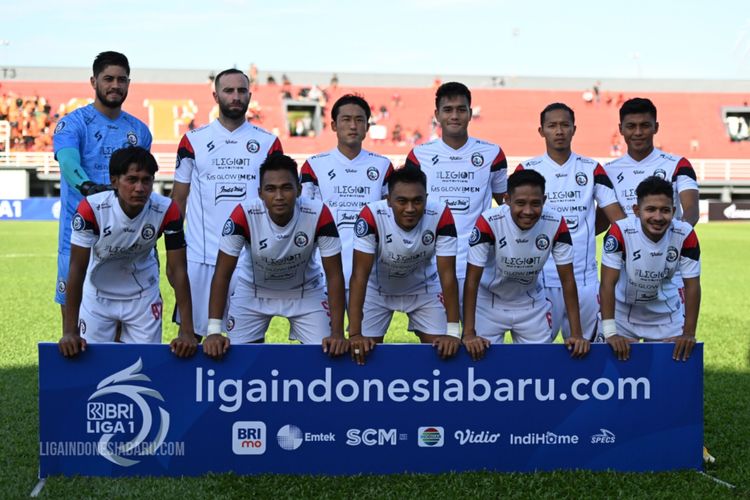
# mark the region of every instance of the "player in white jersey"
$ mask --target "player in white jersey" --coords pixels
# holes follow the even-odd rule
[[[700,244],[691,225],[674,218],[674,201],[673,188],[669,182],[653,175],[640,183],[636,189],[637,203],[632,217],[612,225],[605,239],[602,261],[601,302],[604,335],[620,360],[628,359],[631,341],[639,339],[676,342],[672,358],[686,360],[693,349],[700,303]],[[671,277],[679,270],[684,282],[684,301]]]
[[[546,154],[522,162],[515,170],[536,170],[545,177],[545,205],[564,216],[573,243],[574,257],[573,264],[578,294],[583,335],[593,341],[598,331],[599,304],[598,295],[599,288],[596,256],[595,230],[596,206],[600,207],[611,223],[625,216],[614,194],[612,183],[606,172],[596,160],[572,153],[571,144],[576,130],[574,110],[562,103],[552,103],[541,112],[539,134],[545,139]],[[554,260],[548,259],[542,271],[541,277],[545,292],[552,305],[552,330],[555,336],[561,328],[564,338],[570,337],[570,327],[565,311],[562,288]]]
[[[550,306],[538,277],[547,259],[552,255],[557,266],[572,334],[564,341],[575,357],[583,356],[589,351],[589,341],[582,336],[578,307],[578,299],[573,267],[573,251],[571,238],[564,218],[556,211],[546,208],[544,203],[545,181],[542,175],[532,170],[522,170],[509,177],[507,204],[485,211],[478,219],[471,235],[463,306],[464,343],[474,359],[480,359],[490,343],[503,343],[505,331],[510,331],[515,343],[551,343],[554,338],[551,328]]]
[[[282,154],[273,154],[260,167],[260,197],[236,206],[223,228],[215,273],[211,285],[209,308],[208,335],[204,343],[204,353],[220,358],[231,343],[263,342],[265,333],[273,316],[283,316],[290,320],[290,338],[308,344],[321,343],[324,351],[333,356],[344,354],[349,349],[343,330],[345,302],[343,276],[340,257],[341,246],[331,212],[321,201],[301,198],[296,161]],[[229,338],[221,336],[221,318],[225,307],[230,278],[237,267],[237,283],[229,308],[227,326]],[[321,253],[322,270],[313,255],[316,248]],[[244,247],[247,259],[238,263],[238,256]]]
[[[190,290],[187,276],[185,244],[181,217],[177,207],[170,199],[152,192],[154,175],[158,168],[155,158],[146,150],[139,147],[119,149],[112,154],[110,162],[111,181],[114,189],[89,196],[81,201],[72,222],[71,253],[65,331],[59,345],[61,353],[66,356],[74,356],[90,342],[114,342],[118,322],[122,325],[120,340],[125,343],[161,343],[162,302],[159,289],[159,268],[155,253],[156,240],[164,233],[167,259],[167,275],[174,289],[178,306],[187,319],[179,336],[171,342],[172,349],[178,356],[187,357],[195,352],[197,344],[192,331]]]
[[[210,283],[214,272],[222,227],[237,203],[254,198],[259,186],[258,167],[271,153],[283,151],[279,139],[270,133],[249,123],[245,117],[251,96],[247,76],[235,68],[220,72],[215,79],[215,90],[213,96],[219,107],[219,117],[209,124],[186,133],[179,144],[172,197],[178,205],[187,223],[186,231],[188,267],[193,301],[193,320],[196,334],[206,335]]]
[[[491,207],[493,197],[498,204],[502,203],[502,198],[507,188],[507,160],[500,146],[468,136],[468,126],[472,116],[470,91],[465,85],[455,82],[449,82],[440,86],[436,93],[436,103],[435,118],[442,128],[442,138],[416,147],[407,155],[406,164],[419,166],[427,175],[427,191],[432,200],[447,204],[454,216],[458,238],[457,277],[459,281],[459,294],[463,294],[463,282],[466,271],[466,259],[469,237],[475,222],[482,212]]]
[[[338,99],[331,110],[331,127],[337,137],[337,146],[330,151],[310,157],[303,165],[300,171],[300,179],[303,197],[321,200],[329,207],[335,220],[342,247],[342,263],[347,287],[351,277],[354,236],[354,225],[361,210],[367,203],[381,199],[386,195],[388,177],[393,170],[393,166],[388,158],[362,149],[362,143],[369,128],[370,110],[369,104],[360,96],[348,94]]]
[[[612,180],[618,201],[627,215],[633,215],[633,206],[637,203],[635,191],[639,183],[649,176],[656,176],[671,182],[674,188],[676,205],[676,217],[695,226],[699,218],[699,194],[695,171],[687,158],[671,155],[654,147],[654,136],[659,130],[656,107],[649,99],[634,98],[625,102],[619,110],[620,120],[619,128],[627,145],[627,154],[605,165],[605,169]]]
[[[394,172],[390,178],[387,199],[371,203],[362,209],[355,227],[354,266],[350,287],[349,336],[353,359],[359,364],[364,364],[365,358],[377,343],[382,343],[394,311],[406,312],[409,318],[409,330],[413,330],[422,342],[432,344],[441,358],[449,358],[456,354],[460,345],[458,288],[455,272],[457,245],[456,229],[450,209],[444,204],[428,200],[425,174],[416,167],[406,166]]]

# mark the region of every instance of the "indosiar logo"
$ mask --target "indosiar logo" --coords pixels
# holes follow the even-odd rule
[[[97,389],[88,399],[86,415],[86,433],[100,435],[97,446],[100,455],[111,462],[125,467],[137,464],[141,461],[122,456],[153,456],[166,439],[170,424],[170,414],[157,403],[164,402],[162,395],[156,390],[140,383],[152,381],[147,375],[141,372],[143,365],[140,357],[134,364],[105,378],[98,383]],[[152,404],[159,410],[153,413]]]
[[[444,431],[443,427],[437,426],[432,426],[428,427],[418,427],[418,447],[442,447],[444,444]]]

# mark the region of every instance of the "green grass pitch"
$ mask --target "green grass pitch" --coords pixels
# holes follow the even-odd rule
[[[198,478],[151,479],[50,478],[40,496],[51,498],[138,498],[150,496],[171,498],[262,497],[411,498],[459,497],[654,498],[683,498],[750,497],[750,319],[750,223],[699,225],[703,262],[703,295],[698,335],[705,344],[705,441],[717,459],[705,472],[737,486],[732,490],[692,471],[644,474],[565,472],[528,474],[466,473],[457,474],[330,477],[208,475]],[[37,341],[57,341],[61,332],[59,307],[53,303],[56,261],[57,224],[50,222],[0,222],[0,276],[3,284],[0,307],[0,498],[27,497],[37,481],[38,466]],[[414,336],[404,333],[404,316],[397,315],[386,339],[390,341],[411,342]],[[283,320],[274,320],[270,341],[285,342],[286,326]],[[162,287],[166,304],[165,313],[171,314],[172,292],[168,285]],[[165,321],[165,342],[176,334],[174,326]]]

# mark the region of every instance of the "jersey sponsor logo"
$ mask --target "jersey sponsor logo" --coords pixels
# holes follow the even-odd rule
[[[267,239],[263,239],[259,241],[259,249],[262,250],[267,248]]]
[[[337,210],[337,227],[343,227],[354,226],[358,218],[358,212],[351,210]]]
[[[155,236],[156,232],[155,227],[151,224],[146,224],[142,230],[141,233],[142,238],[148,240],[152,239]]]
[[[608,235],[605,239],[604,246],[604,251],[607,253],[613,253],[617,251],[619,246],[616,238],[612,235]]]
[[[579,217],[577,216],[567,216],[565,217],[566,223],[570,232],[574,232],[578,229],[579,225]]]
[[[213,142],[213,141],[209,141],[206,146],[208,151],[209,152],[211,152],[214,148],[215,150],[215,146]]]
[[[549,237],[545,234],[541,234],[536,237],[535,244],[538,250],[546,250],[549,246],[550,242]]]
[[[480,233],[479,229],[475,226],[472,230],[470,237],[469,242],[470,245],[474,245],[478,243],[480,239]]]
[[[573,200],[581,198],[581,190],[570,190],[568,191],[551,191],[547,194],[549,201],[568,200]]]
[[[132,146],[136,146],[138,143],[138,139],[136,134],[132,131],[131,131],[126,134],[127,139],[127,142]]]
[[[97,141],[101,141],[102,137],[101,131],[97,130],[94,135]]]
[[[239,169],[239,168],[252,166],[254,161],[250,158],[240,157],[232,158],[234,157],[222,157],[220,158],[212,158],[210,162],[212,166],[216,166],[219,170],[225,170],[235,168]]]
[[[335,185],[334,188],[334,193],[340,195],[369,195],[371,190],[370,186],[363,186],[341,185]]]
[[[297,233],[296,233],[294,238],[294,242],[297,247],[303,247],[307,245],[309,240],[307,234],[301,231]]]
[[[639,249],[633,252],[633,261],[638,260],[641,258],[641,250]]]
[[[231,184],[227,183],[228,184],[215,184],[215,204],[224,201],[235,201],[245,200],[247,193],[247,185],[236,183]]]
[[[624,175],[621,171],[616,177],[618,183],[622,182],[624,179]]]
[[[86,332],[87,327],[86,323],[84,319],[79,319],[78,327],[79,333],[80,335],[84,335]]]
[[[435,165],[439,162],[439,155],[435,154],[431,159],[432,164]]]
[[[478,152],[475,153],[471,155],[471,163],[476,167],[481,167],[484,163],[484,158],[482,154]]]
[[[368,228],[368,224],[363,218],[359,218],[356,222],[354,227],[355,233],[357,237],[363,237],[367,234]]]
[[[427,246],[432,244],[435,240],[435,236],[433,232],[431,230],[427,230],[423,232],[422,237],[422,241],[423,245]]]
[[[56,134],[62,131],[66,125],[65,122],[61,121],[60,121],[55,128],[54,133],[55,134]]]
[[[676,247],[670,246],[667,251],[667,255],[666,258],[667,262],[673,262],[677,260],[679,253]]]
[[[453,213],[459,213],[468,212],[470,209],[470,197],[461,197],[441,196],[440,201],[450,208]]]
[[[333,180],[336,176],[335,170],[333,169],[332,169],[328,171],[327,174],[329,178],[329,180]]]
[[[587,175],[583,172],[577,172],[575,176],[576,183],[580,186],[584,186],[587,184],[588,180]]]
[[[661,179],[666,179],[666,171],[662,169],[656,169],[654,172],[654,176],[655,176]]]
[[[222,234],[223,236],[227,236],[232,234],[234,231],[234,223],[231,219],[226,221],[223,227]]]
[[[435,178],[438,180],[473,180],[475,177],[475,172],[458,171],[450,170],[445,171],[441,171],[435,172]]]
[[[85,222],[82,216],[78,213],[76,213],[72,221],[72,229],[75,231],[81,231],[83,230],[85,226]]]
[[[226,139],[225,142],[225,144],[237,144],[237,141],[229,139]]]
[[[378,180],[380,174],[377,168],[373,166],[372,166],[367,169],[366,173],[369,180],[374,181]]]
[[[568,174],[564,173],[556,173],[555,176],[557,178],[567,178]]]
[[[433,426],[429,427],[418,427],[418,447],[442,447],[444,444],[444,431],[443,427],[437,426]]]
[[[151,312],[154,318],[154,320],[158,321],[161,318],[162,314],[162,310],[163,304],[162,302],[158,302],[150,305]]]
[[[246,144],[246,148],[249,153],[253,154],[257,153],[260,149],[260,145],[258,141],[253,139],[250,139]]]

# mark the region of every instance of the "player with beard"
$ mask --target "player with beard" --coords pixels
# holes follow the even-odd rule
[[[259,167],[271,153],[282,152],[281,143],[275,135],[248,122],[246,116],[251,96],[248,76],[236,69],[226,69],[215,77],[213,97],[219,108],[219,117],[209,124],[186,133],[179,144],[172,196],[187,222],[186,232],[188,269],[193,305],[193,322],[196,335],[205,336],[207,330],[209,291],[216,264],[222,227],[237,204],[255,197],[259,187]],[[175,322],[180,323],[179,316],[175,310]]]
[[[93,63],[93,75],[90,82],[95,92],[95,99],[93,103],[76,110],[61,119],[55,129],[53,140],[55,156],[60,165],[61,178],[60,187],[61,206],[58,245],[58,266],[55,302],[60,304],[64,326],[67,282],[70,254],[71,223],[77,207],[84,196],[111,189],[109,167],[110,157],[115,150],[129,146],[139,146],[149,150],[152,139],[147,126],[139,120],[121,109],[128,95],[130,67],[126,56],[117,52],[108,51],[98,54]]]

